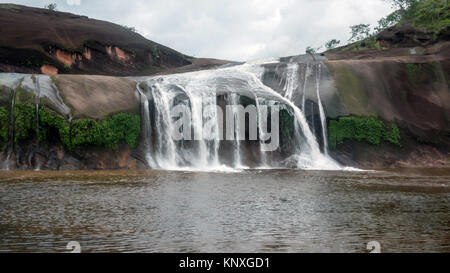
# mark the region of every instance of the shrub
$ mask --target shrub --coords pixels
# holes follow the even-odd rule
[[[30,134],[36,131],[36,117],[34,105],[30,104],[20,103],[16,103],[14,106],[14,142],[17,143],[22,140],[30,139]]]
[[[70,133],[70,129],[69,125],[63,117],[48,109],[42,106],[39,110],[39,122],[40,126],[39,135],[39,142],[45,143],[48,139],[48,135],[51,131],[51,129],[55,129],[56,132],[58,132],[58,136],[61,141],[67,148],[71,149]]]
[[[118,114],[111,117],[101,123],[100,129],[102,137],[101,138],[101,144],[105,146],[113,149],[117,149],[120,140],[125,140],[128,145],[132,148],[136,148],[138,144],[138,139],[140,132],[140,117],[136,115],[121,113],[123,114]]]
[[[9,111],[4,107],[0,107],[0,138],[3,142],[7,142],[8,141],[9,129]]]
[[[387,131],[383,122],[375,117],[343,117],[338,120],[331,120],[329,126],[329,142],[332,149],[336,148],[337,144],[342,144],[346,139],[350,140],[365,141],[370,144],[375,145],[379,145],[382,140],[401,147],[400,140],[401,139],[399,130],[397,126],[393,125],[390,132]]]
[[[138,140],[140,133],[140,118],[138,115],[121,113],[112,116],[103,121],[98,121],[91,119],[82,119],[73,121],[71,127],[63,117],[44,107],[39,110],[40,120],[40,141],[45,143],[48,139],[48,134],[55,128],[62,143],[70,150],[75,150],[85,146],[101,146],[113,149],[117,149],[119,141],[124,140],[132,148],[136,148],[138,144]]]

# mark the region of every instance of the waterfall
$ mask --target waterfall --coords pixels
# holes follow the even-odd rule
[[[136,85],[136,91],[137,89],[139,95],[141,115],[142,121],[142,127],[144,146],[145,158],[149,167],[153,167],[156,165],[155,164],[152,157],[152,151],[151,147],[152,147],[150,142],[152,134],[151,133],[151,125],[149,109],[149,102],[147,97],[142,91],[139,86],[139,81]]]
[[[234,144],[233,163],[233,167],[236,168],[245,168],[245,167],[242,162],[241,148],[240,131],[240,125],[241,127],[240,121],[237,110],[234,106],[238,106],[239,104],[239,95],[235,93],[229,93],[227,97],[227,101],[228,105],[232,106],[234,125]]]
[[[261,139],[265,139],[264,124],[267,119],[268,115],[267,109],[260,106],[265,105],[265,103],[264,99],[260,98],[259,99],[255,93],[255,99],[256,107],[258,115],[258,132],[260,139],[260,145],[263,145],[264,143],[265,142]],[[261,149],[260,148],[261,165],[260,167],[264,168],[268,168],[269,165],[267,155],[265,150]]]
[[[292,98],[294,93],[298,86],[298,76],[299,64],[297,63],[288,63],[287,67],[286,76],[286,82],[284,88],[284,97],[292,102]]]
[[[157,138],[156,146],[154,150],[154,155],[155,161],[159,168],[168,169],[175,169],[178,167],[177,158],[177,149],[174,140],[172,139],[173,123],[170,110],[172,99],[171,93],[162,91],[158,83],[155,83],[152,87],[152,96],[155,106],[155,124],[157,128],[156,134]]]
[[[340,167],[325,153],[321,153],[317,140],[307,122],[303,110],[296,106],[293,99],[298,87],[303,88],[302,104],[304,104],[308,78],[310,77],[312,64],[307,61],[303,83],[299,78],[300,63],[291,61],[282,66],[279,59],[271,59],[211,70],[138,78],[138,83],[145,82],[149,88],[147,95],[137,86],[143,108],[143,123],[148,124],[142,128],[146,139],[146,155],[153,160],[152,168],[175,170],[230,170],[230,168],[242,168],[242,158],[251,156],[261,168],[271,168],[275,166],[293,166],[304,169],[336,169]],[[238,140],[238,130],[247,124],[240,124],[238,108],[226,107],[232,109],[232,118],[234,122],[233,137],[232,151],[226,153],[232,156],[230,166],[223,166],[220,150],[224,126],[224,110],[217,106],[217,97],[223,95],[228,106],[239,106],[240,98],[244,96],[254,101],[256,112],[255,128],[258,132],[260,147],[256,146],[248,141]],[[267,151],[263,150],[272,139],[267,127],[269,114],[268,110],[280,104],[294,116],[294,131],[290,155],[281,155],[279,149]],[[284,84],[282,88],[283,96],[262,82],[266,64],[279,69],[286,69],[283,74]],[[188,113],[179,113],[179,105],[188,108]],[[152,112],[148,112],[148,101],[151,97],[152,103]],[[285,159],[274,160],[274,155],[281,156]],[[183,137],[183,139],[174,139],[174,135]],[[325,118],[323,110],[320,117]],[[321,75],[317,75],[317,84]],[[152,127],[149,122],[154,122]],[[244,151],[251,154],[243,154]]]
[[[303,86],[302,97],[302,110],[305,111],[306,94],[306,90],[307,86],[308,78],[310,76],[311,72],[310,64],[311,63],[307,62],[305,71],[304,76]]]
[[[320,94],[320,90],[321,70],[321,63],[317,63],[316,80],[316,90],[319,109],[321,122],[324,151],[325,155],[329,156],[328,155],[328,148],[327,127],[327,122],[326,117],[321,99]]]

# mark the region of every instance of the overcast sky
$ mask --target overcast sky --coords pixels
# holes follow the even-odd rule
[[[39,7],[55,2],[59,11],[66,11],[116,23],[135,27],[139,33],[147,38],[175,49],[185,54],[197,57],[208,57],[240,61],[262,58],[294,55],[304,53],[306,46],[319,47],[332,38],[338,39],[345,44],[349,37],[349,26],[361,23],[370,23],[373,27],[379,19],[391,12],[391,4],[384,0],[126,0],[36,0],[4,1],[0,0],[0,3],[13,3]]]

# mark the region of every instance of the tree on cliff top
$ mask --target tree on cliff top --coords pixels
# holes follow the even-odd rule
[[[354,25],[350,27],[351,29],[351,36],[349,40],[350,41],[354,41],[354,42],[363,40],[369,37],[370,35],[370,24],[357,24],[359,25]]]
[[[330,50],[335,48],[336,47],[340,44],[340,40],[333,39],[329,41],[325,44],[325,46],[326,50]]]
[[[47,5],[43,8],[45,8],[48,9],[52,11],[56,11],[57,7],[57,4],[55,3],[51,3]]]

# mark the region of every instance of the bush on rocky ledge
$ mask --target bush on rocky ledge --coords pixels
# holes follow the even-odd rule
[[[101,121],[97,121],[92,119],[85,119],[75,120],[70,124],[60,115],[46,107],[39,108],[39,127],[37,130],[35,107],[31,104],[15,104],[15,129],[15,143],[33,138],[36,132],[39,137],[39,142],[44,144],[58,140],[67,148],[73,151],[85,146],[98,146],[110,148],[114,150],[118,148],[119,142],[123,140],[132,148],[136,148],[138,144],[138,140],[140,132],[140,116],[133,114],[119,113]],[[3,127],[3,110],[0,108],[0,122]],[[5,130],[7,140],[7,129],[1,127],[0,136],[2,138]]]
[[[379,145],[383,141],[399,146],[401,146],[400,140],[401,140],[399,128],[395,124],[391,126],[391,130],[387,130],[383,122],[375,117],[342,117],[337,120],[331,120],[329,124],[329,143],[331,148],[335,149],[338,144],[343,144],[344,140],[350,140],[365,141],[370,144],[375,145]]]

